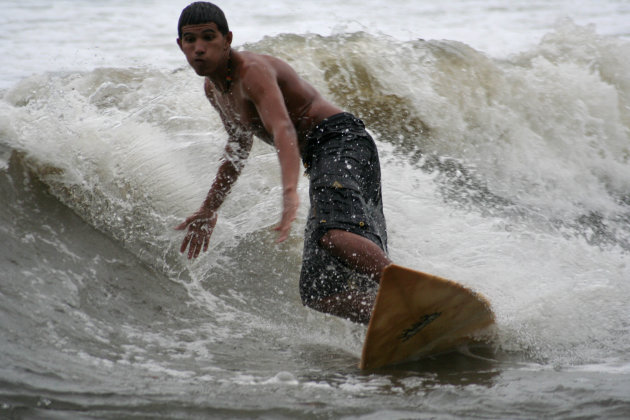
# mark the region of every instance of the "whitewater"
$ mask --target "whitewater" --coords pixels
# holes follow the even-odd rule
[[[407,419],[412,418],[627,418],[630,414],[630,29],[630,3],[623,1],[418,1],[274,2],[228,1],[223,4],[238,49],[275,55],[285,60],[333,102],[362,118],[378,144],[383,172],[383,196],[391,259],[400,264],[457,281],[488,297],[498,318],[488,345],[378,371],[362,372],[357,368],[365,327],[302,307],[297,293],[309,189],[306,178],[299,183],[302,205],[288,241],[276,245],[274,228],[280,217],[281,189],[275,150],[257,140],[244,172],[221,210],[209,251],[193,263],[178,252],[183,235],[173,228],[200,205],[212,181],[227,137],[220,120],[202,93],[203,81],[189,69],[175,42],[177,17],[187,1],[16,1],[3,1],[0,81],[0,418],[275,418]]]

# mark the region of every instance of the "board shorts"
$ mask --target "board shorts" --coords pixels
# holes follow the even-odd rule
[[[378,282],[367,275],[358,273],[346,266],[320,246],[320,239],[328,230],[337,229],[354,233],[371,240],[387,254],[387,238],[381,191],[381,173],[377,147],[361,120],[348,113],[340,113],[327,118],[313,128],[307,137],[307,143],[302,157],[310,183],[309,191],[310,209],[305,231],[303,258],[300,280],[300,293],[303,304],[307,305],[334,294],[345,292],[375,290]]]

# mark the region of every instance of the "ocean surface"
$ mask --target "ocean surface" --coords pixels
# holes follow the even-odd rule
[[[397,263],[458,281],[488,297],[498,317],[488,345],[377,371],[357,369],[365,327],[304,308],[299,301],[298,284],[307,201],[307,179],[300,183],[302,205],[289,240],[277,246],[272,228],[279,221],[281,192],[277,159],[272,148],[257,142],[243,174],[223,208],[208,252],[192,263],[178,252],[183,235],[172,228],[198,208],[213,179],[226,138],[221,123],[202,93],[202,80],[189,69],[175,42],[177,18],[186,1],[87,1],[2,0],[0,42],[0,419],[285,419],[630,418],[630,2],[621,0],[547,1],[503,0],[262,2],[250,0],[223,2],[237,48],[276,55],[288,61],[329,99],[361,117],[375,137],[382,159],[385,214],[388,222],[391,258]]]

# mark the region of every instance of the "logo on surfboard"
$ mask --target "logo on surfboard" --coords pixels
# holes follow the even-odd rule
[[[418,322],[414,323],[409,328],[405,329],[399,337],[403,343],[407,341],[417,334],[424,328],[440,316],[442,312],[435,312],[435,313],[423,315]]]

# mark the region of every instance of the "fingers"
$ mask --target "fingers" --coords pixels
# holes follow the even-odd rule
[[[191,231],[189,231],[184,238],[180,247],[180,253],[184,253],[186,249],[191,241],[193,234]]]
[[[191,260],[194,256],[197,248],[197,242],[196,238],[197,236],[195,232],[194,231],[189,234],[191,234],[191,238],[188,250],[187,258]]]
[[[274,229],[275,230],[279,232],[275,242],[280,243],[284,241],[288,238],[290,230],[290,224],[287,228],[279,226]]]
[[[288,238],[290,231],[292,222],[295,220],[297,212],[299,202],[296,195],[295,197],[285,197],[285,200],[282,218],[278,226],[274,230],[279,232],[276,239],[276,243],[280,243],[284,241]]]
[[[198,234],[193,236],[193,239],[192,244],[189,248],[188,259],[195,258],[199,256],[201,248],[200,243],[200,238]]]
[[[189,232],[184,240],[180,252],[184,252],[186,248],[185,245],[188,245],[188,259],[197,258],[200,254],[202,250],[207,252],[210,236],[210,235],[207,231],[203,231],[195,231]]]
[[[280,243],[284,241],[288,238],[290,231],[292,222],[295,220],[296,215],[296,211],[289,211],[284,214],[280,224],[273,229],[278,232],[278,235],[275,242]]]
[[[279,225],[274,229],[279,232],[276,243],[282,242],[288,238],[292,222],[295,220],[299,204],[299,197],[296,191],[294,189],[290,190],[285,190],[283,197],[283,209],[282,218]]]
[[[188,228],[188,231],[185,236],[180,247],[180,252],[183,253],[188,249],[187,257],[190,259],[197,258],[203,249],[204,252],[208,250],[211,235],[216,224],[216,217],[209,219],[203,219],[201,220],[195,217],[191,217],[181,224],[176,227],[176,229],[181,230]]]
[[[204,237],[203,242],[203,252],[206,252],[208,250],[209,244],[210,235],[208,234]]]

